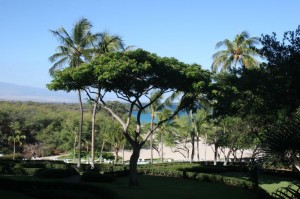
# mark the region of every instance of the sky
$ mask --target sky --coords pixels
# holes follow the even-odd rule
[[[214,44],[225,39],[233,40],[235,36],[243,31],[248,31],[251,37],[259,37],[263,34],[271,34],[275,31],[280,39],[285,31],[295,30],[300,24],[300,0],[253,0],[249,1],[227,0],[183,0],[72,0],[0,0],[0,82],[4,82],[41,88],[45,88],[47,83],[52,82],[48,71],[52,64],[48,59],[54,53],[59,43],[49,30],[56,30],[62,26],[69,32],[73,26],[80,18],[86,18],[93,24],[92,33],[107,31],[112,34],[119,34],[128,46],[131,45],[155,53],[160,56],[174,57],[181,61],[191,64],[196,63],[209,70],[212,62],[212,55],[217,51]]]

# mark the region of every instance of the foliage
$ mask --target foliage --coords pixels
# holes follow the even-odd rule
[[[77,173],[73,171],[75,170],[69,169],[43,169],[39,171],[36,174],[37,177],[42,178],[63,178],[71,176],[75,173]]]
[[[4,177],[0,177],[0,186],[6,190],[17,191],[27,194],[36,198],[41,198],[50,199],[55,198],[78,199],[86,198],[107,199],[111,199],[115,198],[114,193],[107,189],[101,187],[97,187],[85,184],[72,183],[55,181],[49,181],[33,180],[35,179],[29,180],[17,180],[11,179]]]
[[[210,72],[201,69],[199,65],[191,65],[185,64],[173,58],[160,57],[155,54],[140,49],[132,51],[108,53],[104,55],[96,57],[90,64],[83,64],[77,68],[70,68],[57,72],[53,81],[48,85],[48,89],[69,91],[81,89],[85,90],[92,101],[97,101],[95,97],[92,97],[93,93],[90,88],[96,89],[98,97],[100,95],[100,102],[101,107],[109,111],[112,115],[122,126],[124,135],[133,148],[133,153],[131,161],[132,169],[130,170],[137,178],[136,171],[136,167],[139,155],[139,151],[150,135],[164,123],[176,115],[179,111],[195,101],[198,92],[206,92],[210,81]],[[183,94],[176,110],[167,118],[158,122],[154,128],[147,130],[147,134],[142,141],[141,136],[142,131],[140,117],[142,112],[146,110],[157,99],[164,94],[171,92],[182,92]],[[127,114],[127,122],[110,108],[106,104],[104,100],[104,96],[106,92],[114,92],[118,98],[130,103],[130,109]],[[138,110],[137,117],[137,127],[135,131],[129,131],[129,126],[131,122],[132,111],[134,107]],[[155,99],[145,103],[141,102],[142,97],[150,98],[150,92],[157,89],[159,92]],[[137,180],[135,179],[133,184],[137,185]],[[179,83],[178,79],[182,80]]]
[[[214,114],[215,120],[229,116],[241,117],[250,127],[250,133],[256,136],[259,140],[263,149],[269,154],[279,154],[279,150],[284,157],[289,157],[284,161],[292,161],[297,164],[297,156],[299,148],[298,130],[299,128],[299,114],[298,110],[300,106],[300,81],[299,83],[300,70],[299,66],[300,60],[300,49],[299,45],[300,33],[300,26],[294,31],[285,32],[282,41],[278,41],[275,33],[272,35],[263,35],[260,40],[263,46],[259,53],[268,61],[261,64],[260,68],[255,68],[251,69],[243,68],[234,71],[230,74],[221,74],[215,77],[215,82],[212,87],[214,91],[211,94],[211,100],[214,101]],[[288,137],[292,141],[294,148],[289,144]]]
[[[0,158],[5,159],[5,158],[14,157],[7,154],[11,152],[11,144],[7,141],[11,131],[11,124],[17,122],[21,124],[21,129],[26,137],[21,146],[17,145],[16,146],[17,151],[23,154],[16,154],[16,158],[22,158],[29,159],[38,157],[70,152],[72,151],[74,144],[74,140],[78,131],[79,120],[77,104],[52,104],[28,102],[0,102],[0,130],[0,153],[6,154]],[[108,135],[113,131],[109,127],[100,128],[100,124],[104,125],[103,120],[107,123],[114,124],[113,126],[118,126],[104,109],[97,113],[95,130],[96,132],[95,141],[96,151],[99,152],[103,139],[106,139],[104,149],[109,152],[115,141],[108,139]],[[91,113],[88,111],[84,114],[85,121],[83,125],[84,129],[83,135],[83,139],[87,140],[91,139],[89,133],[91,129],[90,117]],[[89,104],[84,104],[84,110],[90,110],[92,106]],[[125,108],[120,106],[119,110],[123,109]],[[2,115],[6,117],[1,117]]]
[[[111,153],[107,152],[108,153],[103,153],[102,156],[102,158],[110,160],[112,160],[116,157]]]
[[[250,38],[248,33],[244,31],[236,36],[232,42],[227,39],[223,41],[221,41],[216,44],[216,48],[219,48],[223,46],[225,47],[225,50],[218,51],[218,52],[213,55],[213,59],[212,70],[215,71],[220,67],[222,72],[227,71],[229,71],[233,69],[236,69],[237,64],[238,64],[243,67],[250,68],[254,67],[258,67],[259,63],[255,58],[255,57],[260,56],[259,55],[255,47],[255,45],[259,44],[259,38],[255,37]]]

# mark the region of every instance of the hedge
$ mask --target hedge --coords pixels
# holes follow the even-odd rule
[[[55,182],[43,181],[34,181],[18,180],[14,180],[6,178],[0,176],[0,186],[6,190],[18,191],[37,198],[50,199],[56,198],[73,199],[86,199],[90,198],[101,199],[114,199],[115,195],[113,191],[97,186],[90,185],[78,183]]]

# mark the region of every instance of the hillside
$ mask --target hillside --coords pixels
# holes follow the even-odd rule
[[[76,93],[68,93],[60,91],[54,92],[56,91],[51,91],[47,89],[18,85],[9,83],[1,82],[0,83],[0,101],[28,101],[41,102],[62,103],[72,103],[77,102],[77,100]]]

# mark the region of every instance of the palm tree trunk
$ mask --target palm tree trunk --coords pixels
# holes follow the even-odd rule
[[[117,164],[118,160],[119,147],[116,143],[115,146],[115,155],[114,164]]]
[[[95,102],[94,103],[92,117],[92,125],[91,140],[91,168],[94,168],[94,162],[95,156],[94,158],[95,154],[94,156],[95,153],[94,150],[95,146],[94,148],[95,132],[95,121],[97,106],[98,98],[99,100],[99,94],[96,99],[97,101]]]
[[[214,156],[214,164],[216,167],[217,163],[218,149],[217,143],[215,143]]]
[[[150,136],[150,145],[151,159],[151,164],[153,164],[153,131]],[[154,122],[154,114],[152,114],[151,117],[151,130],[153,130]]]
[[[124,165],[124,159],[125,153],[124,155],[125,148],[125,144],[123,144],[122,149],[122,165]]]
[[[236,66],[237,66],[238,59],[235,59],[234,66],[235,71],[236,70]]]
[[[195,146],[194,148],[195,142],[195,129],[196,129],[193,113],[191,109],[190,112],[190,116],[192,123],[191,139],[192,148],[191,151],[190,163],[192,163],[194,158],[195,150]]]
[[[151,164],[153,164],[153,132],[150,136],[150,145],[151,159]]]
[[[74,152],[73,157],[73,163],[75,163],[76,155],[76,151],[77,139],[77,135],[75,135],[73,147],[73,154]]]
[[[82,135],[83,123],[83,108],[81,96],[81,92],[82,91],[78,90],[78,96],[80,107],[80,115],[81,113],[80,120],[80,124],[78,136],[78,160],[77,167],[80,168],[81,164],[81,139]]]
[[[197,149],[197,160],[200,161],[200,153],[199,140],[199,136],[196,136],[196,141],[197,147],[196,145]]]
[[[100,165],[102,162],[102,157],[103,151],[105,144],[105,140],[103,140],[100,152]]]
[[[164,161],[164,160],[163,153],[164,155],[163,148],[163,144],[164,140],[163,136],[163,132],[161,132],[161,163],[165,162]]]
[[[13,140],[13,160],[15,160],[15,156],[16,148],[15,146],[16,142],[15,137]]]
[[[227,157],[225,154],[225,148],[224,150],[224,154],[225,158],[223,166],[227,166],[227,164],[229,160],[230,155],[232,151],[232,149],[230,148],[227,154]]]

